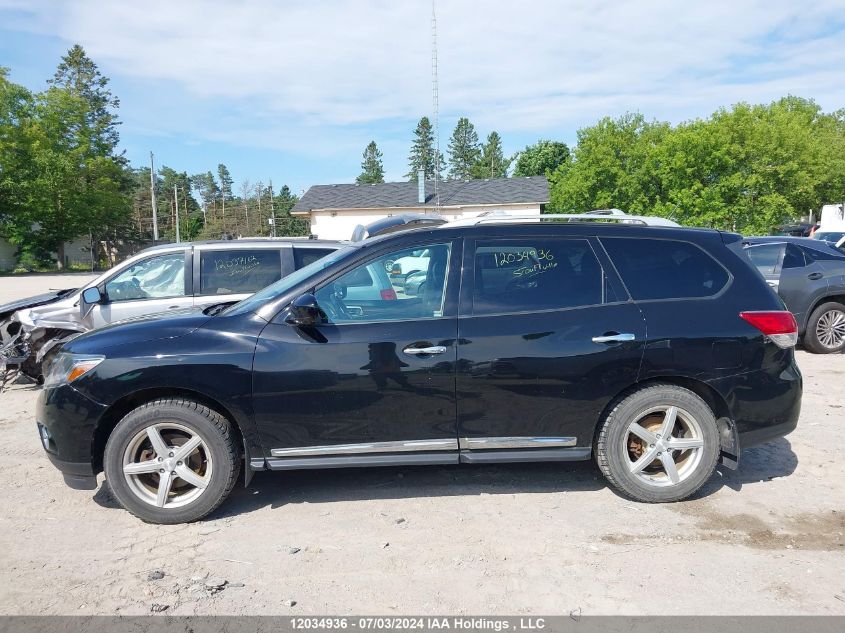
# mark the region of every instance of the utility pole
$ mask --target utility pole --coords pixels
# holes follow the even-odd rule
[[[176,185],[174,185],[174,199],[175,221],[175,239],[176,243],[180,243],[180,235],[179,218],[178,195],[178,190]]]
[[[157,242],[159,238],[158,234],[157,211],[155,192],[155,180],[154,157],[152,150],[150,153],[151,167],[151,197],[152,215],[153,237],[153,241]]]
[[[269,182],[270,204],[271,206],[271,223],[272,228],[271,233],[272,237],[276,238],[276,228],[274,206],[273,190],[272,183],[272,179],[270,179]]]
[[[438,73],[437,31],[436,16],[436,0],[432,0],[431,40],[432,44],[432,61],[431,65],[432,75],[432,99],[434,126],[435,146],[434,199],[436,213],[440,212],[439,182],[440,152],[439,121],[439,96]]]

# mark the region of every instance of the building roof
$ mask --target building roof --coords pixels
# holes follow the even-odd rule
[[[426,200],[424,204],[418,203],[418,183],[414,181],[376,184],[353,184],[315,185],[308,190],[292,209],[294,213],[325,209],[347,209],[410,208],[435,207],[434,192],[434,181],[425,181]],[[493,204],[524,203],[547,203],[549,199],[549,187],[545,176],[529,177],[441,181],[438,186],[441,207]]]

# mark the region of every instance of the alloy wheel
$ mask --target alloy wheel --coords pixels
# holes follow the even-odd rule
[[[628,460],[627,465],[631,473],[642,482],[653,487],[665,487],[677,485],[690,477],[696,470],[701,460],[704,444],[704,434],[700,424],[691,413],[677,406],[661,406],[649,408],[639,415],[629,426],[623,437],[623,451]]]
[[[845,313],[841,310],[833,309],[825,312],[820,316],[816,324],[816,336],[820,344],[827,349],[837,349],[842,346],[845,341]]]
[[[204,491],[210,482],[213,468],[210,450],[201,436],[184,425],[173,422],[164,422],[151,425],[137,433],[128,444],[123,455],[123,475],[132,493],[145,503],[161,508],[175,508],[184,506],[196,500]]]

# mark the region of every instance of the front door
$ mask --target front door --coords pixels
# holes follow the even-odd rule
[[[457,390],[458,396],[458,427],[462,461],[476,462],[542,459],[581,459],[590,456],[594,428],[609,400],[636,381],[646,338],[645,322],[638,308],[630,302],[617,278],[606,275],[606,257],[593,239],[554,237],[547,234],[516,239],[484,240],[468,244],[464,268],[474,271],[473,280],[462,293],[460,307]]]
[[[181,250],[153,256],[139,260],[104,283],[104,301],[94,306],[85,319],[88,327],[97,328],[122,320],[172,312],[193,307],[193,298],[190,289],[190,251]]]
[[[450,265],[459,251],[457,243],[426,244],[431,256],[424,262],[427,278],[423,292],[409,296],[400,282],[392,283],[387,273],[394,261],[409,254],[403,250],[374,255],[316,289],[315,296],[325,316],[324,322],[312,328],[288,324],[283,313],[265,328],[258,343],[254,364],[254,411],[267,450],[269,467],[346,466],[385,463],[448,463],[457,461],[455,388],[457,276],[461,267]]]

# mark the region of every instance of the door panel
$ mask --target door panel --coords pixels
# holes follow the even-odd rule
[[[457,460],[455,382],[457,320],[456,311],[460,266],[450,264],[450,252],[460,261],[460,245],[445,242],[437,245],[428,270],[430,289],[423,298],[403,296],[390,286],[365,303],[348,295],[348,289],[375,270],[385,271],[385,261],[398,253],[373,253],[346,272],[321,284],[314,292],[325,321],[317,326],[298,326],[286,322],[287,313],[283,313],[265,328],[256,347],[253,377],[253,391],[256,420],[273,467],[287,467],[277,460],[319,458],[344,459],[347,466],[394,460],[408,463],[397,455],[414,453],[424,460],[429,453],[449,453]]]
[[[418,440],[455,439],[455,319],[445,318],[414,322],[371,323],[348,325],[325,325],[318,328],[302,328],[282,323],[271,323],[263,331],[256,350],[254,369],[254,405],[257,424],[268,449]],[[402,352],[409,346],[441,346],[447,349],[442,354],[418,356]]]
[[[458,397],[458,431],[462,449],[472,451],[501,449],[503,453],[515,449],[581,451],[572,447],[590,447],[597,420],[610,399],[636,381],[646,339],[645,321],[635,304],[616,300],[625,296],[625,289],[612,273],[605,254],[593,240],[550,237],[546,235],[505,240],[469,242],[463,268],[474,273],[462,293],[459,332],[457,389]],[[594,337],[611,337],[605,342]]]
[[[571,445],[590,446],[596,421],[610,399],[636,381],[646,336],[645,323],[638,308],[628,303],[528,314],[461,318],[459,322],[458,399],[459,438],[512,437],[575,438]],[[594,343],[591,338],[610,332],[631,333],[635,337],[633,341],[617,343]]]
[[[796,249],[801,256],[800,260],[794,257],[790,258],[792,265],[788,265],[786,256],[784,264],[779,272],[778,292],[787,307],[794,314],[801,330],[806,323],[811,308],[816,299],[826,294],[828,289],[828,274],[819,262],[811,260],[804,260],[802,251],[793,245],[789,245],[789,250]]]

